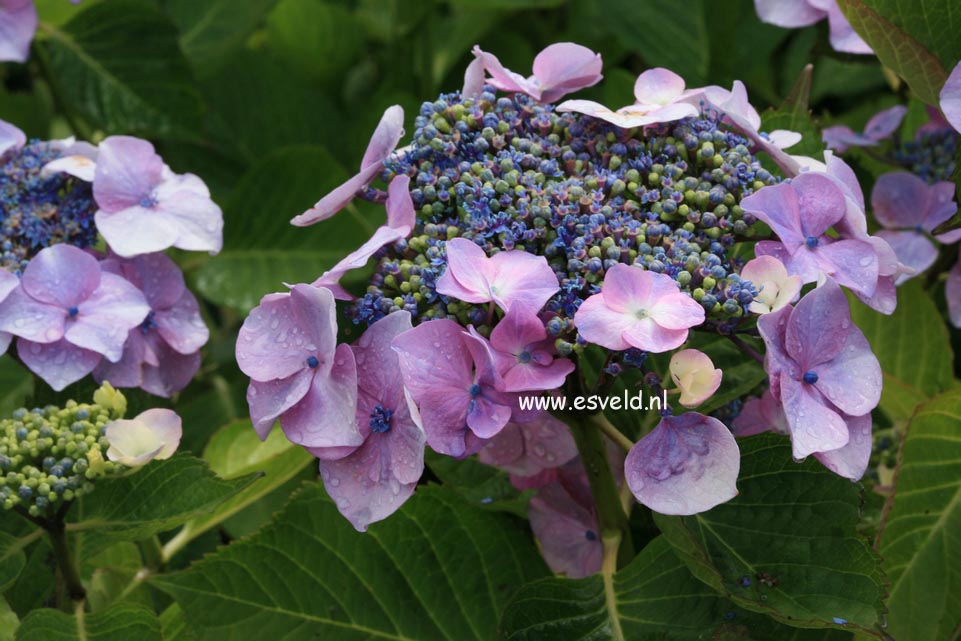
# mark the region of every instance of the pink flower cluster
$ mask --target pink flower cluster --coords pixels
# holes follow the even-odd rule
[[[109,247],[106,255],[63,244],[46,247],[33,257],[20,278],[0,269],[0,353],[5,352],[13,337],[17,337],[17,355],[27,367],[58,391],[92,372],[97,381],[108,380],[117,387],[140,387],[155,395],[170,396],[184,387],[200,367],[200,349],[210,337],[195,297],[187,289],[181,271],[175,262],[161,252],[171,247],[217,253],[222,245],[223,216],[203,182],[193,174],[173,174],[148,141],[116,135],[95,146],[70,140],[54,143],[63,155],[45,166],[44,172],[64,172],[91,183],[97,210],[94,222]],[[26,142],[24,134],[10,124],[0,122],[0,154],[17,150]]]

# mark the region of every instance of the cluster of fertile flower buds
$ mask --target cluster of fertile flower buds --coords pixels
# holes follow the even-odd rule
[[[410,496],[423,469],[423,446],[453,457],[471,456],[507,471],[517,488],[538,490],[530,504],[531,523],[551,566],[572,576],[595,572],[601,555],[598,519],[572,433],[559,418],[521,402],[524,397],[582,392],[588,349],[605,353],[602,381],[639,369],[643,384],[655,392],[665,391],[646,354],[677,351],[695,329],[722,334],[753,333],[755,321],[766,346],[771,388],[734,426],[740,434],[772,429],[790,433],[798,457],[815,454],[841,475],[859,479],[870,455],[870,410],[879,403],[880,369],[863,336],[852,324],[842,284],[875,308],[889,313],[895,306],[894,282],[904,269],[884,239],[867,234],[862,193],[849,167],[829,154],[823,163],[783,152],[799,138],[791,132],[766,133],[741,84],[688,90],[679,76],[661,68],[644,72],[635,84],[636,104],[614,110],[582,99],[548,104],[600,80],[600,56],[573,43],[550,46],[536,57],[530,78],[509,71],[492,55],[476,48],[461,91],[422,106],[411,144],[399,150],[404,115],[398,106],[388,109],[373,136],[358,174],[291,222],[305,226],[334,215],[357,195],[386,205],[387,220],[364,245],[311,283],[266,296],[245,322],[237,342],[237,361],[251,380],[247,397],[255,427],[263,438],[277,420],[288,438],[318,456],[324,484],[342,513],[360,530],[392,513]],[[662,514],[699,513],[735,496],[740,453],[731,429],[717,418],[691,411],[675,416],[665,407],[659,423],[628,450],[610,453],[617,474],[638,501]],[[682,407],[695,408],[718,390],[723,374],[705,353],[685,348],[672,355],[669,372]],[[352,301],[347,315],[367,329],[353,344],[337,344],[335,300]],[[375,274],[361,299],[340,285],[340,278],[375,259]],[[761,220],[775,235],[756,244],[757,257],[746,264],[730,257],[735,241],[758,239]],[[792,181],[780,179],[762,167],[755,154],[767,154]],[[796,305],[805,282],[819,284]],[[388,187],[383,191],[371,186],[379,176]]]
[[[69,401],[61,408],[51,406],[29,410],[22,408],[14,411],[11,417],[0,420],[0,502],[6,510],[19,509],[34,517],[51,515],[76,498],[91,493],[97,479],[143,465],[151,460],[169,458],[177,449],[181,436],[181,421],[174,412],[164,409],[151,409],[130,420],[122,420],[127,405],[123,396],[106,383],[94,395],[92,404]]]
[[[199,177],[172,173],[149,142],[125,136],[108,137],[98,146],[71,141],[28,142],[20,130],[0,120],[0,184],[3,188],[3,208],[0,217],[4,254],[0,270],[0,355],[16,336],[18,358],[32,371],[58,391],[89,374],[122,387],[140,387],[156,395],[169,396],[186,386],[200,366],[200,349],[209,337],[195,298],[186,288],[181,270],[163,251],[171,247],[215,253],[222,249],[222,214]],[[98,231],[108,245],[105,254],[94,250]]]

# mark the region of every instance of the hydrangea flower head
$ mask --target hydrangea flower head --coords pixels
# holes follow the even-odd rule
[[[392,340],[411,328],[410,314],[400,311],[373,324],[351,348],[357,365],[358,385],[356,423],[364,442],[344,457],[338,458],[313,450],[321,458],[320,467],[321,476],[328,493],[344,516],[360,531],[365,531],[370,523],[384,519],[393,513],[412,495],[424,468],[424,453],[425,437],[416,408],[404,387],[397,355],[391,349]]]
[[[899,274],[895,284],[900,284],[915,274],[923,272],[933,265],[938,255],[938,250],[929,237],[935,228],[953,216],[957,211],[957,205],[954,201],[955,184],[945,181],[930,185],[916,175],[903,171],[886,173],[878,178],[872,191],[871,199],[874,216],[886,229],[877,232],[894,250],[900,262],[913,270],[913,274]],[[941,243],[950,244],[961,240],[961,231],[956,230],[933,237]]]
[[[705,314],[703,307],[686,294],[679,291],[675,282],[665,275],[625,265],[618,264],[609,268],[600,292],[585,300],[576,313],[574,320],[581,339],[614,350],[624,350],[632,347],[650,352],[665,352],[680,346],[687,338],[689,329],[704,322]]]
[[[123,277],[142,291],[151,310],[140,325],[129,332],[121,359],[117,362],[103,361],[94,371],[94,377],[99,381],[108,380],[117,387],[140,387],[152,394],[167,397],[184,388],[199,369],[201,358],[199,350],[209,339],[209,331],[201,317],[197,300],[186,287],[182,273],[172,259],[160,253],[142,255],[130,260],[112,256],[100,263],[103,270]]]
[[[0,330],[18,336],[18,355],[26,366],[58,390],[90,373],[103,357],[112,362],[120,360],[128,331],[142,323],[150,310],[142,293],[124,278],[103,271],[94,256],[72,246],[60,244],[45,248],[31,260],[24,273],[18,288],[14,289],[0,305]]]
[[[692,349],[685,349],[675,353],[670,360],[669,369],[672,379],[681,392],[679,403],[686,407],[696,407],[712,396],[720,386],[723,374],[721,370],[716,368],[708,355],[698,350]]]
[[[585,100],[569,100],[558,106],[558,111],[567,111],[576,112],[604,120],[625,129],[675,121],[698,115],[697,107],[680,101],[684,96],[685,84],[684,79],[667,69],[655,68],[643,72],[637,79],[634,89],[636,103],[613,111],[596,102]]]
[[[241,370],[252,379],[246,396],[255,429],[263,439],[278,418],[287,439],[309,449],[326,448],[330,454],[337,448],[354,449],[364,441],[354,419],[357,409],[357,371],[354,356],[349,346],[336,344],[337,327],[334,298],[329,290],[298,283],[290,292],[265,296],[244,322],[238,337],[236,355]]]
[[[803,283],[801,277],[796,275],[789,275],[783,264],[776,258],[772,256],[759,256],[745,263],[740,275],[742,279],[752,282],[758,289],[758,295],[749,307],[749,311],[756,314],[765,314],[782,308],[797,301]]]
[[[483,51],[476,45],[473,50],[474,57],[482,62],[483,68],[489,76],[487,82],[501,91],[523,93],[540,102],[551,103],[569,93],[594,85],[602,79],[602,60],[600,55],[580,45],[574,43],[566,42],[552,44],[544,49],[535,58],[533,64],[533,75],[526,78],[505,68],[495,55]]]
[[[653,431],[646,435],[630,450],[625,461],[625,478],[632,493],[639,502],[662,514],[687,515],[703,512],[737,496],[736,482],[740,461],[740,453],[733,435],[719,420],[692,411],[678,416],[665,416]]]
[[[99,209],[95,218],[98,229],[113,251],[123,257],[162,251],[170,247],[217,254],[222,246],[223,219],[221,210],[210,198],[209,190],[199,178],[191,174],[177,175],[171,172],[149,142],[126,136],[110,136],[100,144],[93,185],[93,192]]]
[[[152,460],[164,460],[171,457],[178,448],[182,435],[182,420],[172,409],[154,408],[145,411],[132,419],[120,419],[108,422],[104,429],[104,434],[109,443],[109,448],[106,453],[108,459],[129,467],[140,467]]]
[[[319,201],[310,209],[292,219],[291,224],[298,226],[307,226],[331,217],[349,204],[358,193],[368,187],[384,168],[384,162],[393,151],[404,134],[403,124],[404,112],[400,106],[395,105],[388,108],[384,113],[374,132],[362,159],[360,172],[335,189]]]
[[[879,403],[882,384],[880,366],[862,332],[852,323],[846,298],[837,283],[828,278],[823,284],[802,298],[796,307],[785,307],[778,311],[760,317],[758,327],[767,349],[765,367],[771,382],[771,390],[784,409],[791,435],[795,458],[803,458],[813,453],[835,450],[845,446],[849,440],[849,432],[845,416],[858,417],[866,415]]]

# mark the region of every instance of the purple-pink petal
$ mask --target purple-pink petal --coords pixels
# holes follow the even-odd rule
[[[875,114],[865,126],[864,135],[871,139],[880,141],[889,137],[897,130],[908,111],[907,105],[896,105]]]
[[[779,388],[782,405],[791,429],[791,436],[794,458],[802,459],[813,453],[837,449],[847,444],[849,436],[845,422],[838,412],[828,404],[818,390],[805,382],[797,380],[787,371],[781,371]]]
[[[6,61],[25,62],[29,55],[29,50],[38,22],[37,14],[33,0],[1,0],[0,5],[0,61]]]
[[[954,327],[961,328],[961,259],[951,269],[948,274],[945,287],[945,295],[950,319],[951,323]]]
[[[89,297],[100,286],[101,270],[95,258],[82,250],[66,244],[57,244],[44,249],[31,260],[24,272],[21,282],[24,292],[37,301],[66,309],[78,305]]]
[[[0,305],[0,331],[15,335],[35,342],[50,343],[61,339],[65,330],[66,320],[66,312],[62,308],[37,301],[28,295],[20,286],[8,293]]]
[[[136,206],[151,198],[155,188],[161,183],[164,170],[164,165],[160,156],[156,154],[153,145],[147,141],[129,136],[110,136],[100,143],[97,164],[93,186],[94,197],[101,210],[112,213]]]
[[[8,150],[21,148],[26,142],[26,136],[22,130],[10,123],[0,120],[0,156],[3,156]]]
[[[938,248],[924,235],[912,230],[895,231],[891,230],[880,230],[877,234],[887,242],[894,251],[899,262],[914,271],[914,273],[900,273],[896,278],[895,283],[899,285],[916,275],[923,273],[934,264],[938,256]]]
[[[543,102],[552,103],[568,93],[597,84],[602,78],[602,60],[600,55],[583,46],[569,42],[551,44],[536,56],[533,62],[533,73],[538,83],[541,93],[539,99]]]
[[[821,452],[815,452],[814,456],[827,468],[840,476],[856,481],[862,477],[867,469],[872,451],[872,420],[870,414],[858,417],[844,416],[849,434],[849,438],[847,444],[838,449]]]
[[[309,390],[314,376],[310,370],[300,370],[286,378],[273,380],[266,382],[251,380],[247,390],[246,398],[254,428],[262,440],[266,438],[272,427],[280,416],[302,400]]]
[[[956,130],[961,132],[961,61],[953,69],[940,93],[939,99],[941,109],[947,122]]]
[[[811,25],[821,20],[826,16],[825,12],[805,0],[754,0],[755,8],[760,19],[764,22],[786,28],[797,28]]]
[[[688,515],[704,512],[737,496],[736,483],[740,461],[739,450],[733,435],[719,420],[693,412],[681,415],[664,417],[655,429],[641,439],[628,453],[624,468],[626,481],[636,499],[656,512],[674,515]]]
[[[512,474],[525,477],[533,476],[545,470],[565,464],[577,455],[577,448],[569,429],[566,425],[548,413],[544,412],[539,414],[531,420],[523,423],[511,421],[496,435],[485,443],[483,448],[478,454],[478,460],[486,464],[495,466]]]
[[[44,344],[32,342],[21,337],[17,342],[17,353],[24,365],[42,379],[56,391],[60,391],[91,373],[102,358],[100,354],[74,345],[63,339],[55,342]]]
[[[121,358],[128,331],[140,325],[150,311],[141,291],[124,278],[110,273],[103,273],[98,288],[84,301],[77,306],[77,312],[72,320],[68,320],[64,336],[70,343],[101,354],[114,363]]]
[[[349,204],[360,190],[364,189],[380,174],[384,167],[384,162],[394,150],[404,134],[404,113],[402,107],[394,104],[385,111],[372,136],[361,162],[360,172],[325,196],[310,209],[289,221],[296,226],[308,226],[331,217]]]

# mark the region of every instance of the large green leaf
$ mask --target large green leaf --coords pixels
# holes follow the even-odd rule
[[[186,454],[179,454],[167,460],[151,462],[142,468],[123,476],[101,480],[92,493],[78,500],[77,505],[68,516],[67,532],[81,532],[96,530],[94,539],[140,540],[174,527],[198,515],[207,513],[251,484],[259,475],[252,474],[229,480],[218,478],[205,462]]]
[[[609,31],[629,50],[637,54],[651,67],[659,66],[668,68],[684,77],[689,87],[708,83],[710,40],[704,0],[692,0],[681,5],[672,0],[646,0],[642,3],[632,0],[600,0],[603,18]]]
[[[911,0],[838,0],[838,4],[853,27],[872,48],[881,62],[906,80],[919,98],[932,105],[938,105],[940,91],[948,77],[944,59],[932,52],[931,46],[939,46],[949,38],[953,42],[943,50],[953,52],[957,45],[956,29],[961,26],[961,9],[954,0],[933,0],[921,6]],[[961,51],[947,59],[956,61],[961,56]]]
[[[342,79],[344,73],[363,50],[364,42],[360,23],[354,14],[341,5],[321,0],[281,0],[270,14],[267,21],[267,37],[270,47],[280,55],[291,67],[300,69],[320,81],[325,82]]]
[[[61,28],[42,24],[40,30],[45,36],[42,56],[49,64],[54,88],[62,98],[66,109],[80,114],[95,126],[108,132],[147,136],[187,135],[199,127],[202,107],[198,94],[193,87],[190,70],[179,48],[177,30],[165,15],[152,4],[143,0],[113,0],[92,4]]]
[[[97,614],[85,614],[81,608],[73,615],[50,609],[42,609],[32,612],[23,619],[14,638],[18,641],[161,641],[160,624],[154,613],[145,607],[129,604],[120,604]]]
[[[856,530],[859,518],[860,488],[827,470],[812,458],[802,463],[793,462],[790,444],[781,436],[766,434],[739,440],[742,456],[737,498],[704,513],[686,517],[654,516],[658,525],[698,578],[745,609],[764,613],[790,625],[813,628],[834,626],[837,619],[867,634],[876,634],[883,620],[884,579],[878,557]]]
[[[27,398],[32,395],[34,387],[34,379],[32,374],[16,362],[11,355],[0,357],[0,418],[8,417],[12,411],[23,406]]]
[[[14,641],[14,636],[19,625],[19,620],[15,612],[13,612],[6,600],[0,596],[0,641]]]
[[[185,55],[199,73],[207,73],[211,65],[215,64],[240,47],[278,0],[220,0],[216,2],[198,2],[194,0],[164,0],[164,6],[180,29],[180,43]]]
[[[947,328],[930,295],[926,293],[919,279],[914,279],[898,288],[898,304],[894,313],[888,316],[878,313],[850,296],[852,320],[864,333],[878,358],[885,377],[880,407],[893,419],[907,419],[917,403],[949,387],[952,381],[952,352]]]
[[[37,529],[30,533],[19,537],[13,536],[4,532],[0,532],[0,593],[6,590],[18,577],[26,565],[27,561],[24,549],[42,535],[43,530]]]
[[[183,572],[154,578],[151,583],[173,595],[185,612],[190,625],[202,640],[258,640],[268,637],[287,641],[376,639],[405,641],[487,641],[494,638],[499,613],[517,587],[547,573],[522,523],[511,517],[474,508],[447,490],[436,486],[423,486],[400,511],[363,534],[357,533],[335,508],[318,483],[306,485],[273,524],[252,537],[230,545]]]
[[[223,427],[213,436],[204,453],[204,458],[210,463],[211,469],[223,479],[232,479],[255,473],[262,473],[263,477],[220,504],[211,512],[190,520],[183,527],[164,547],[164,558],[169,559],[185,544],[200,534],[217,525],[262,498],[294,477],[315,460],[306,450],[289,442],[280,430],[274,429],[265,441],[261,442],[249,420],[239,420]]]
[[[615,574],[608,589],[601,574],[576,580],[551,578],[533,582],[520,589],[504,610],[500,626],[504,641],[596,641],[612,639],[616,641],[670,641],[710,639],[823,641],[849,639],[851,634],[841,630],[823,631],[803,630],[784,626],[762,616],[743,610],[717,594],[694,577],[663,537],[657,537],[626,567]]]
[[[961,390],[955,389],[944,393],[920,407],[909,425],[902,448],[896,476],[896,489],[879,536],[879,548],[890,583],[889,612],[890,633],[897,639],[956,640],[961,626],[961,485]]]

